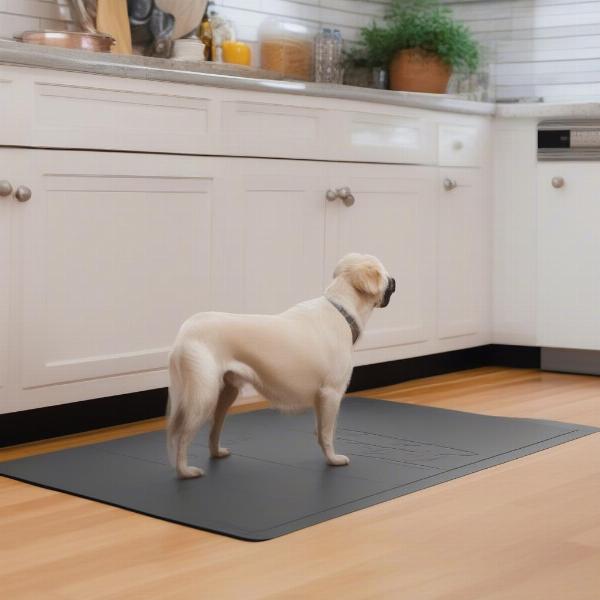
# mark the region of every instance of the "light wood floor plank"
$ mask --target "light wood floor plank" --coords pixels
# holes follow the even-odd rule
[[[302,599],[517,600],[598,600],[600,596],[600,433],[418,492],[264,543],[248,543],[198,531],[0,477],[0,597],[15,600],[230,599]],[[600,426],[600,378],[498,368],[485,368],[410,382],[357,394],[489,414],[555,419]],[[2,450],[1,460],[162,428],[163,420],[153,421]]]

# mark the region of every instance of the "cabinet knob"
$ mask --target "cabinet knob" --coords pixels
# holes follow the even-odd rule
[[[326,193],[326,197],[328,201],[334,201],[337,199],[338,195],[336,191],[332,189],[328,189]]]
[[[0,180],[0,197],[4,197],[8,196],[12,194],[13,190],[12,186],[9,181],[5,180]]]
[[[343,202],[345,206],[350,207],[355,203],[355,199],[349,187],[343,187],[336,190],[338,196]]]
[[[443,186],[446,191],[450,191],[454,190],[457,186],[457,182],[454,180],[449,178],[445,178],[443,181]]]
[[[558,189],[563,187],[565,183],[564,178],[560,176],[557,176],[552,178],[551,183],[553,187]]]
[[[29,200],[31,198],[32,194],[31,189],[25,186],[20,186],[15,190],[15,195],[16,199],[20,202],[25,202]]]
[[[459,151],[463,149],[464,145],[462,141],[460,140],[455,140],[452,145],[453,149]]]

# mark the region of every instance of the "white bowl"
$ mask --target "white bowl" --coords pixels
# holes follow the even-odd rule
[[[199,40],[190,38],[184,39],[175,40],[173,47],[171,58],[178,60],[194,60],[196,61],[205,59],[204,52],[205,45]]]

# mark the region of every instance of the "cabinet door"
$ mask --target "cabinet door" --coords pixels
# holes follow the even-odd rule
[[[435,297],[435,170],[428,167],[373,165],[340,165],[333,171],[330,183],[331,187],[349,187],[355,198],[355,204],[347,208],[340,199],[328,204],[327,234],[328,246],[327,274],[331,276],[336,262],[348,252],[371,253],[379,258],[397,282],[397,290],[387,308],[374,310],[366,330],[357,345],[357,349],[379,348],[424,342],[432,338],[434,325]]]
[[[9,349],[14,341],[12,337],[13,331],[11,320],[11,301],[14,288],[14,278],[12,254],[13,249],[11,219],[19,204],[12,193],[6,195],[0,196],[0,414],[2,411],[3,401],[7,400],[10,393],[9,388],[9,374],[11,370],[9,363]],[[18,184],[21,177],[18,158],[19,149],[0,149],[0,182],[14,189]]]
[[[182,321],[193,313],[210,308],[210,280],[211,213],[216,202],[219,162],[212,159],[133,154],[30,150],[23,153],[33,197],[17,211],[21,222],[20,254],[22,263],[22,377],[24,387],[165,369],[167,353]]]
[[[600,220],[600,173],[596,162],[574,164],[562,163],[543,163],[538,166],[539,242],[538,343],[542,346],[599,350],[600,346],[600,235],[598,231]],[[554,181],[560,187],[553,187],[552,182],[553,177],[561,177],[564,182]]]
[[[440,169],[438,225],[438,300],[437,313],[439,338],[451,338],[477,335],[483,328],[483,305],[486,299],[486,273],[484,269],[484,261],[487,254],[485,244],[489,241],[486,233],[486,200],[479,171],[474,169]]]
[[[214,305],[219,310],[231,312],[256,313],[278,313],[300,301],[321,295],[323,289],[324,236],[326,182],[322,175],[322,166],[318,163],[278,160],[228,159],[226,191],[223,198],[215,208],[214,294]]]

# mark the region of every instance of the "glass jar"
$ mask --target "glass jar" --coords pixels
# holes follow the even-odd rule
[[[258,34],[260,46],[260,62],[261,68],[277,72],[288,78],[309,81],[313,80],[313,36],[308,27],[301,23],[269,16],[261,25]]]
[[[335,83],[339,84],[343,83],[343,42],[341,34],[339,30],[332,30],[328,28],[323,28],[321,32],[315,38],[315,82]]]

